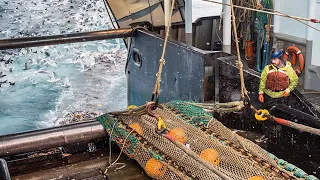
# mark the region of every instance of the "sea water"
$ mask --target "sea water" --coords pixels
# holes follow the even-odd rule
[[[92,112],[98,115],[102,113],[124,109],[127,105],[127,89],[124,68],[127,52],[122,39],[109,40],[28,48],[0,51],[0,73],[7,75],[0,78],[0,82],[8,81],[0,86],[0,135],[55,126],[64,123],[64,117],[71,112]],[[111,20],[106,11],[102,0],[32,0],[28,1],[22,0],[9,1],[5,0],[0,2],[0,39],[34,36],[40,36],[103,30],[113,28]],[[193,21],[202,16],[220,15],[221,11],[220,5],[194,0],[193,5]],[[15,83],[13,86],[8,83]],[[27,62],[27,68],[24,67]]]

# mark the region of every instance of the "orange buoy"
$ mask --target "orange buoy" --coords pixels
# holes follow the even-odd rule
[[[184,130],[181,128],[175,128],[171,129],[168,133],[168,135],[169,135],[173,137],[178,141],[184,144],[186,143],[187,139],[187,137]]]
[[[74,116],[77,118],[81,118],[83,116],[80,114],[75,114]]]
[[[249,67],[252,68],[254,67],[255,61],[255,56],[253,50],[254,49],[253,45],[253,41],[249,40],[246,40],[245,51],[245,57],[247,61]]]
[[[140,136],[143,136],[143,131],[141,127],[138,123],[132,123],[134,124],[130,124],[129,127],[136,131]]]
[[[161,177],[165,174],[167,167],[158,160],[157,160],[154,158],[150,158],[147,162],[145,168],[145,170],[148,175],[149,176],[153,178],[157,179]]]
[[[304,58],[303,54],[301,53],[300,49],[299,49],[295,46],[289,46],[286,50],[284,56],[283,54],[283,59],[287,61],[289,60],[289,55],[292,54],[291,59],[291,63],[294,67],[297,63],[297,56],[299,59],[299,64],[295,70],[297,74],[297,75],[301,74],[301,73],[303,70],[305,65]]]
[[[254,58],[253,49],[253,41],[249,40],[246,40],[246,45],[245,56],[247,59],[251,59]]]
[[[261,176],[254,176],[252,177],[251,177],[247,180],[263,180],[265,179]]]
[[[207,149],[206,149],[201,152],[200,155],[201,158],[209,162],[213,165],[217,165],[215,166],[219,165],[220,161],[219,155],[217,151],[215,149],[211,148]]]

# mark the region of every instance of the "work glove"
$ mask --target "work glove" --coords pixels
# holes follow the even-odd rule
[[[290,94],[290,90],[287,88],[288,89],[284,90],[283,95],[284,97],[288,97]]]
[[[259,93],[259,101],[262,103],[264,103],[264,98],[263,93]]]

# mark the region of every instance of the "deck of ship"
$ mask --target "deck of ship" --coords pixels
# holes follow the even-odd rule
[[[48,168],[50,169],[45,168],[42,170],[35,171],[33,170],[25,170],[17,175],[14,175],[10,178],[13,180],[28,179],[32,180],[53,179],[72,179],[95,180],[115,180],[119,179],[126,180],[148,180],[150,179],[136,161],[130,158],[123,153],[117,162],[118,163],[124,163],[122,164],[113,166],[109,169],[107,178],[98,171],[103,170],[107,167],[109,158],[107,149],[101,149],[96,152],[92,153],[86,152],[81,153],[60,159],[51,159],[49,163],[56,167]],[[115,148],[113,153],[112,163],[118,155],[120,150],[119,148]],[[28,166],[42,166],[44,167],[48,164],[41,165],[42,162],[38,162],[37,165],[28,164]],[[62,160],[64,165],[57,166]],[[19,167],[18,169],[26,169],[26,167]],[[41,167],[36,168],[41,170]],[[16,168],[15,171],[19,171]]]
[[[320,93],[319,91],[315,91],[300,89],[298,89],[303,96],[319,111],[320,111]]]

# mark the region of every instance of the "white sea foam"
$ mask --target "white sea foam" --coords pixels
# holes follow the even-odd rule
[[[13,64],[0,62],[0,70],[7,75],[6,79],[17,83],[13,86],[6,84],[0,88],[0,119],[1,123],[0,130],[0,135],[20,131],[48,127],[60,124],[66,114],[77,111],[104,112],[119,110],[126,108],[127,94],[126,78],[124,72],[126,53],[125,47],[121,39],[101,41],[28,48],[14,50],[0,51],[0,57],[6,61],[13,60]],[[106,12],[103,1],[87,0],[72,1],[68,0],[36,0],[30,1],[16,0],[12,1],[0,2],[0,22],[0,38],[39,36],[62,34],[110,29],[111,24]],[[220,15],[221,6],[205,3],[199,0],[194,0],[193,18],[194,20],[201,16]],[[28,62],[28,70],[23,70],[25,61]],[[56,72],[54,76],[49,72]],[[48,74],[52,75],[50,80]]]

